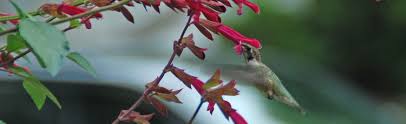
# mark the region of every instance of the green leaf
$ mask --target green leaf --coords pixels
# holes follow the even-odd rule
[[[88,60],[87,60],[82,56],[78,53],[76,52],[72,52],[68,54],[67,57],[74,62],[84,69],[86,71],[91,74],[91,75],[95,77],[96,76],[96,72],[94,68],[93,68]]]
[[[18,14],[20,17],[20,18],[24,18],[26,14],[25,14],[22,10],[13,0],[9,0],[9,1],[13,6],[16,10]]]
[[[7,40],[7,45],[6,49],[8,52],[12,52],[17,51],[21,49],[26,48],[25,41],[20,35],[8,35]]]
[[[27,18],[27,17],[33,20],[33,17],[23,11],[22,10],[13,0],[9,0],[9,1],[13,6],[16,10],[21,20],[22,19]]]
[[[37,81],[29,80],[31,78],[26,78],[23,82],[23,86],[26,91],[31,97],[31,98],[34,102],[36,106],[40,111],[45,103],[46,98],[46,94],[43,91],[38,85],[39,85]]]
[[[0,124],[6,124],[4,121],[0,120]]]
[[[0,25],[0,32],[2,32],[6,30],[6,28],[2,25]]]
[[[27,72],[24,68],[15,66],[13,66],[8,69],[11,71],[11,72],[23,78],[24,78],[23,85],[24,88],[31,97],[38,109],[41,110],[41,109],[45,103],[46,97],[47,97],[53,102],[57,105],[58,108],[61,108],[61,106],[59,102],[55,96],[37,79],[30,73],[32,72]]]
[[[7,69],[9,70],[13,73],[16,74],[21,77],[26,78],[30,78],[34,76],[29,72],[27,72],[24,68],[16,66],[11,66]]]
[[[73,20],[71,20],[70,23],[69,27],[74,28],[80,27],[81,26],[81,22],[77,19]]]
[[[28,45],[32,48],[33,52],[41,66],[47,70],[52,76],[56,75],[62,66],[64,57],[68,54],[69,49],[68,42],[64,34],[59,30],[53,26],[47,23],[41,22],[37,22],[27,19],[22,19],[19,25],[19,31],[21,35],[26,41]]]
[[[23,86],[27,92],[29,94],[39,110],[41,110],[41,109],[45,103],[46,97],[47,97],[53,102],[57,105],[57,107],[61,109],[61,106],[59,102],[55,96],[38,80],[32,77],[28,78],[25,78],[23,82]]]

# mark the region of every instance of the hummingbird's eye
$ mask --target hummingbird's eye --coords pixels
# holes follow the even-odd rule
[[[249,47],[244,45],[244,48],[245,52],[252,52],[252,49]]]

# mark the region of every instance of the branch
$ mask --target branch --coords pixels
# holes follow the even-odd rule
[[[125,4],[126,4],[132,0],[124,0],[120,1],[110,5],[97,8],[80,14],[72,16],[55,21],[49,24],[56,25],[67,22],[72,20],[77,19],[88,16],[93,15],[97,13],[102,12],[108,10],[115,9],[113,8],[119,7]],[[18,30],[17,27],[14,27],[2,32],[0,32],[0,36],[1,36],[8,33],[15,32]]]
[[[188,122],[188,124],[192,124],[193,121],[197,115],[204,102],[203,97],[200,102],[193,115],[191,118]]]
[[[14,16],[4,16],[0,17],[0,22],[4,22],[12,20],[20,19],[20,16],[16,15]],[[27,13],[32,16],[37,16],[43,14],[39,11],[35,11]],[[74,6],[79,6],[84,4],[84,2],[80,2],[73,5]]]
[[[12,20],[20,19],[20,16],[16,15],[14,16],[4,16],[0,17],[0,22],[4,22]],[[37,16],[42,14],[38,11],[33,11],[35,12],[29,12],[28,14],[32,16]]]
[[[122,116],[118,116],[112,123],[113,124],[117,124],[124,118],[129,115],[129,113],[133,111],[134,109],[138,107],[147,95],[150,94],[151,90],[150,88],[146,88],[142,96],[128,109],[127,109],[126,113],[122,114]],[[176,55],[176,53],[173,49],[173,51],[168,61],[168,62],[161,73],[159,77],[155,80],[153,85],[155,86],[158,85],[163,78],[166,73],[168,68],[171,66]],[[190,25],[190,23],[192,19],[192,15],[189,15],[188,21],[186,23],[185,27],[184,27],[182,32],[178,40],[174,42],[174,47],[181,41],[184,36],[186,32],[186,31]]]
[[[6,65],[8,65],[12,63],[18,59],[24,56],[32,51],[33,50],[29,49],[25,51],[12,59],[6,61],[2,63],[0,63],[0,67],[2,67]]]

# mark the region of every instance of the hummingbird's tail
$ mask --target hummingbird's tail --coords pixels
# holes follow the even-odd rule
[[[274,99],[279,102],[287,105],[295,109],[301,113],[301,114],[305,115],[306,113],[306,111],[295,101],[297,100],[287,98],[287,97],[282,96],[278,96],[274,94],[273,95],[269,95],[268,98],[272,99],[270,100]]]

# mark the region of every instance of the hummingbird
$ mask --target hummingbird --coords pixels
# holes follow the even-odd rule
[[[304,113],[303,109],[289,92],[285,87],[282,82],[276,74],[266,65],[262,62],[261,58],[261,54],[259,49],[252,46],[248,44],[242,44],[244,59],[245,57],[246,66],[245,68],[251,73],[251,77],[255,78],[252,83],[254,83],[258,89],[266,93],[268,99],[273,99],[296,109],[302,113]]]
[[[239,80],[244,80],[245,83],[256,86],[257,89],[265,93],[268,99],[275,100],[279,102],[287,105],[299,111],[303,114],[305,114],[304,110],[298,103],[285,87],[282,82],[276,74],[265,64],[261,60],[261,54],[259,49],[252,46],[248,44],[242,43],[242,53],[244,57],[246,63],[243,65],[222,65],[218,68],[224,69],[223,74],[228,75],[232,78]]]

